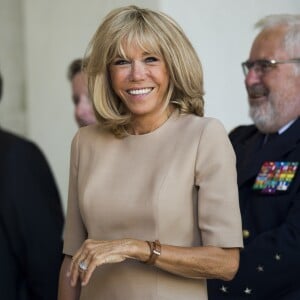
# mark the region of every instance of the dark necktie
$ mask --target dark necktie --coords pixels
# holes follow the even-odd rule
[[[277,136],[278,138],[278,134],[277,132],[275,133],[266,134],[264,138],[263,145],[263,146],[267,144],[268,144],[276,139]]]

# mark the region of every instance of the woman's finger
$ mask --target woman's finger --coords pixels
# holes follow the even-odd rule
[[[83,276],[81,277],[82,283],[80,283],[84,286],[87,285],[91,277],[97,266],[95,263],[91,263],[88,267],[88,269],[80,274]]]

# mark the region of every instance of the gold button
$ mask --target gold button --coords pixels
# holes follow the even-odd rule
[[[243,238],[248,238],[250,236],[250,232],[249,231],[245,229],[244,231],[243,229]]]

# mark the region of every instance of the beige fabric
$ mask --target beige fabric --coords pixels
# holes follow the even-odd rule
[[[235,156],[223,126],[215,119],[198,117],[193,115],[180,115],[175,111],[167,122],[149,134],[129,136],[123,139],[116,139],[112,134],[105,132],[97,125],[86,127],[79,130],[72,143],[69,198],[65,232],[64,253],[73,255],[86,238],[107,240],[106,239],[134,238],[144,240],[159,239],[162,244],[186,246],[213,245],[223,247],[242,247],[241,221],[239,212],[235,165]],[[98,299],[110,300],[119,299],[170,299],[174,300],[207,299],[206,280],[194,280],[176,276],[147,265],[131,260],[118,264],[112,264],[99,267],[93,275],[91,282],[83,290],[81,299],[91,300]]]

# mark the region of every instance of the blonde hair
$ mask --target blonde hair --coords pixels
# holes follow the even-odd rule
[[[203,116],[204,107],[203,74],[201,64],[195,50],[185,34],[178,24],[171,18],[164,13],[147,9],[142,9],[135,6],[128,6],[113,10],[106,17],[95,33],[91,41],[87,52],[88,62],[86,67],[86,71],[88,75],[89,89],[93,102],[97,118],[103,126],[109,129],[118,137],[123,137],[127,135],[126,128],[131,123],[131,115],[122,102],[115,93],[110,82],[109,66],[117,56],[125,57],[124,47],[134,44],[149,52],[161,56],[165,61],[170,77],[170,82],[167,95],[165,101],[165,105],[172,103],[179,109],[180,113],[193,114]]]

